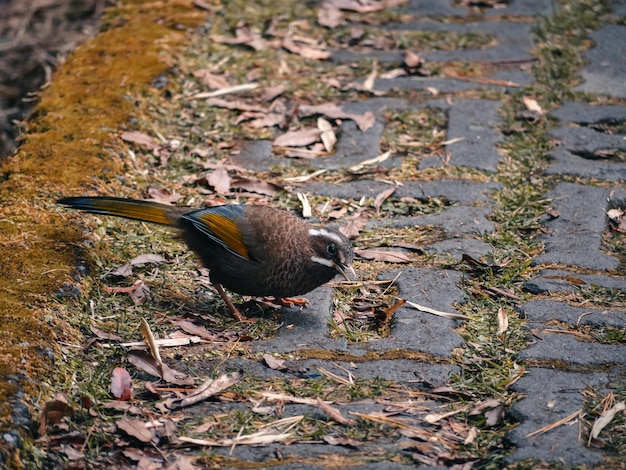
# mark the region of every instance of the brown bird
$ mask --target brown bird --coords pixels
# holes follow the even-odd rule
[[[211,282],[234,315],[241,321],[249,321],[237,309],[221,286],[237,294],[255,296],[292,297],[304,294],[331,280],[338,273],[349,281],[348,273],[356,276],[352,265],[354,254],[352,244],[343,234],[331,228],[311,225],[285,211],[261,205],[225,205],[195,210],[188,207],[176,207],[148,201],[108,197],[68,197],[57,200],[59,204],[92,213],[114,216],[172,226],[179,229],[187,245],[194,251],[209,270]]]

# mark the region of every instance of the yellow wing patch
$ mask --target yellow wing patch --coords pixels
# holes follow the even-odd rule
[[[242,235],[237,226],[235,221],[222,215],[209,212],[198,215],[197,219],[207,226],[214,235],[219,239],[230,249],[244,258],[249,259],[248,251],[245,245],[244,246]]]

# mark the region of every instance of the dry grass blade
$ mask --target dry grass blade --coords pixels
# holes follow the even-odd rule
[[[319,398],[317,398],[317,403],[320,410],[331,419],[341,424],[345,425],[352,426],[356,425],[356,421],[352,419],[344,417],[338,409],[323,401]]]
[[[424,312],[429,313],[446,318],[457,320],[461,320],[466,321],[471,319],[463,314],[456,313],[452,313],[440,311],[427,307],[408,301],[406,301],[406,304],[416,309]]]
[[[228,447],[238,445],[266,445],[284,441],[291,437],[291,434],[287,433],[276,433],[268,429],[266,429],[252,434],[239,436],[234,438],[218,439],[199,439],[187,437],[178,437],[176,442],[211,447]]]
[[[584,410],[580,409],[562,419],[558,421],[528,434],[525,436],[528,438],[543,434],[564,424],[565,424],[574,419],[579,419],[583,416],[583,411]]]
[[[374,165],[378,164],[388,159],[391,155],[391,151],[388,151],[380,155],[371,159],[365,160],[356,165],[350,167],[350,171],[355,172],[359,171],[367,166]]]
[[[201,99],[214,97],[221,96],[228,94],[245,92],[253,90],[260,85],[256,83],[250,83],[248,84],[243,84],[230,87],[224,88],[211,92],[207,92],[199,93],[195,95],[191,96],[191,99]]]
[[[345,385],[353,385],[353,381],[351,376],[348,378],[344,378],[337,375],[329,371],[322,367],[317,367],[316,369],[323,375],[332,380]]]
[[[278,401],[296,403],[301,404],[305,404],[317,406],[317,400],[312,398],[305,398],[297,397],[290,395],[282,393],[270,392],[264,391],[266,392],[255,392],[260,396],[270,401]]]

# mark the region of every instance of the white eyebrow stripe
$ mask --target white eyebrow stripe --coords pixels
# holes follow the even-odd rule
[[[324,236],[334,241],[338,244],[340,245],[344,242],[343,241],[341,237],[335,233],[327,230],[323,228],[311,228],[308,232],[310,236]]]
[[[311,259],[314,262],[331,268],[335,268],[335,264],[333,261],[323,258],[315,256],[312,256]]]

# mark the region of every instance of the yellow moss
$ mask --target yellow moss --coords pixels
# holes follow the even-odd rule
[[[90,185],[102,186],[124,171],[124,164],[115,152],[123,147],[116,133],[128,126],[134,109],[131,97],[150,85],[151,80],[167,69],[167,62],[159,57],[168,48],[176,47],[185,37],[181,28],[199,25],[204,19],[204,12],[194,8],[191,1],[151,2],[135,0],[109,10],[105,21],[107,30],[77,49],[56,73],[50,86],[41,93],[41,99],[26,127],[25,137],[18,153],[6,162],[0,173],[0,337],[0,403],[7,404],[15,392],[15,385],[7,382],[7,374],[18,374],[25,379],[21,385],[30,397],[41,392],[37,384],[51,372],[42,350],[54,346],[57,338],[71,334],[61,307],[51,308],[48,301],[64,282],[73,282],[70,275],[74,267],[75,247],[81,239],[81,228],[69,224],[63,211],[55,209],[54,202],[59,195],[81,193]],[[0,411],[0,432],[10,426],[11,406],[1,406]],[[43,318],[52,314],[54,319]],[[113,182],[107,191],[112,192]]]

